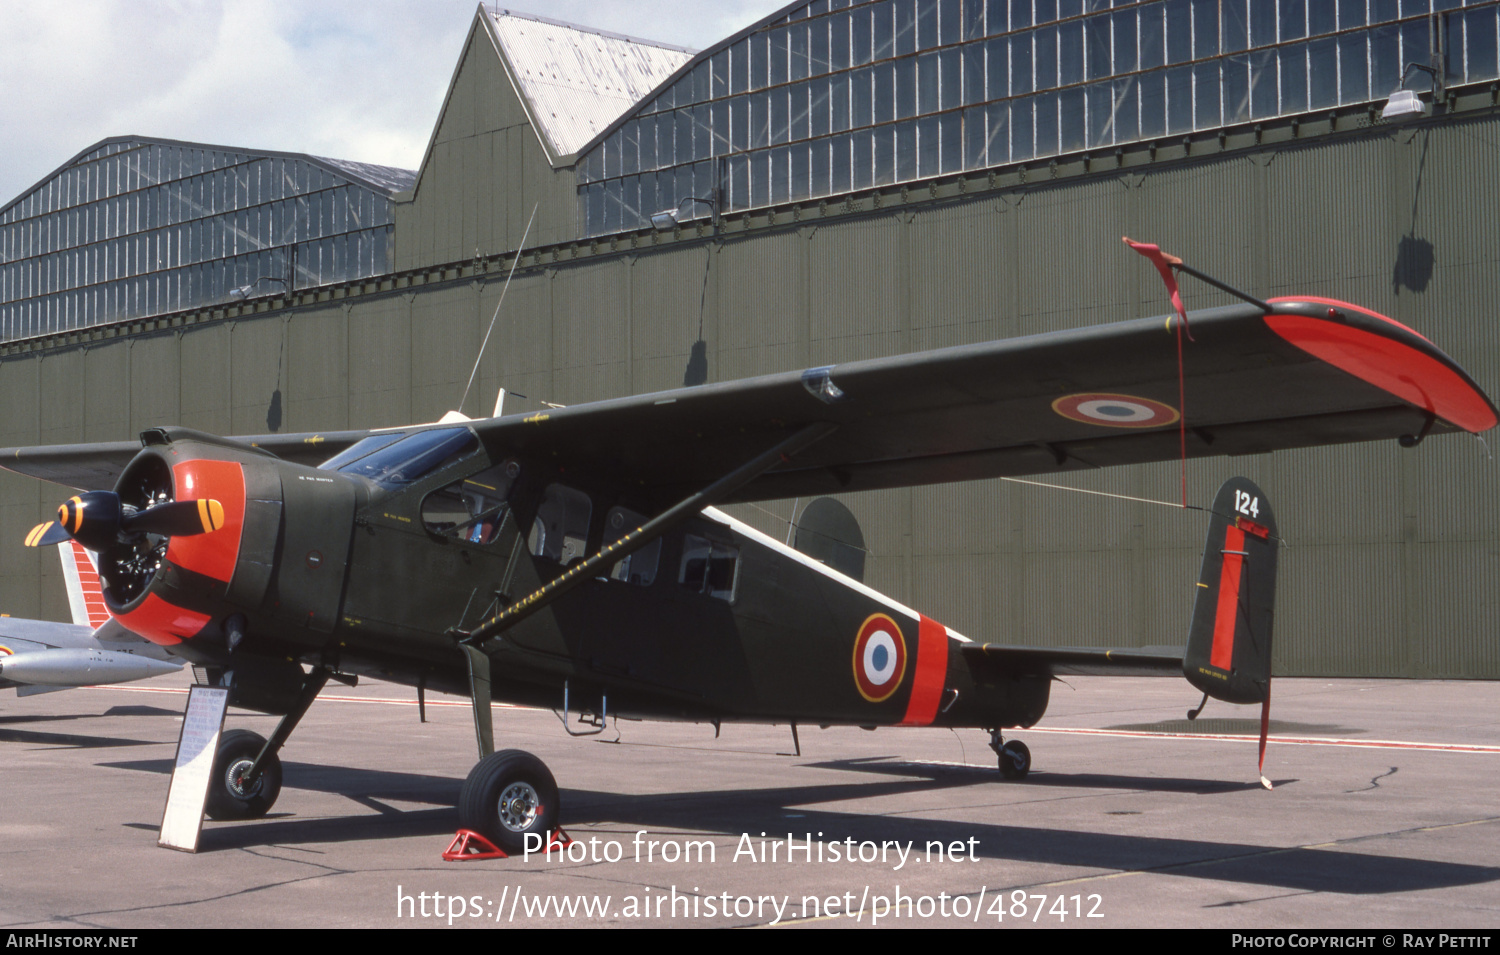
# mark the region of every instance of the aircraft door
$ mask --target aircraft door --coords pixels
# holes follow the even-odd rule
[[[433,476],[398,494],[378,499],[365,508],[353,543],[358,580],[351,580],[344,616],[357,634],[365,630],[397,637],[410,634],[441,635],[450,627],[472,626],[500,609],[499,594],[505,582],[506,570],[518,546],[525,546],[507,497],[518,468],[514,462],[503,462],[462,478]]]

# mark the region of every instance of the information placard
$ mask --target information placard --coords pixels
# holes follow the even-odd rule
[[[206,799],[229,693],[227,688],[195,685],[191,688],[184,717],[165,809],[157,845],[188,852],[197,852]]]

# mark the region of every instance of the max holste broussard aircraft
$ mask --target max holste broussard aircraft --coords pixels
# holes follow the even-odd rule
[[[122,683],[179,671],[183,661],[162,647],[126,630],[107,611],[100,578],[83,547],[73,540],[58,548],[68,593],[72,623],[0,617],[0,690],[13,687],[19,697],[83,686]]]
[[[145,431],[135,443],[4,449],[0,466],[81,490],[27,537],[32,546],[74,539],[97,554],[108,611],[128,629],[205,668],[236,705],[284,716],[268,740],[242,729],[222,735],[207,807],[211,818],[259,817],[276,801],[282,780],[277,752],[326,681],[364,676],[471,696],[480,757],[459,795],[459,823],[511,851],[559,826],[558,786],[542,761],[519,750],[494,751],[491,700],[586,712],[596,727],[609,715],[656,720],[986,728],[1006,777],[1025,776],[1030,755],[1001,731],[1041,719],[1055,675],[1180,673],[1209,697],[1248,705],[1268,702],[1277,527],[1265,495],[1247,479],[1230,479],[1215,498],[1186,649],[1029,648],[970,639],[714,509],[715,505],[1385,439],[1412,446],[1434,433],[1489,430],[1498,421],[1493,404],[1461,368],[1419,333],[1356,305],[1305,296],[1194,312],[1183,347],[1184,315],[1125,322],[590,403],[546,412],[376,432],[224,438],[172,426]]]

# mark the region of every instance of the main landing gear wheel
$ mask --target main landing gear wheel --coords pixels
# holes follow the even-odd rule
[[[278,756],[272,754],[264,764],[259,778],[249,785],[245,785],[244,776],[267,741],[259,734],[246,730],[231,730],[221,735],[214,762],[206,806],[207,815],[213,820],[234,820],[255,818],[265,815],[274,804],[281,788],[282,772]]]
[[[458,804],[460,827],[478,832],[509,853],[524,851],[526,835],[536,833],[545,842],[548,834],[557,828],[560,815],[560,802],[556,781],[543,762],[531,754],[518,750],[503,750],[484,758],[471,770],[462,788]],[[539,847],[533,840],[533,851]]]
[[[1025,778],[1029,773],[1031,766],[1031,760],[1028,747],[1023,742],[1012,740],[1004,744],[998,756],[999,769],[1003,777],[1008,780],[1020,780]]]

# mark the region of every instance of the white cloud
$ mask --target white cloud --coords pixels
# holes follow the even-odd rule
[[[0,2],[0,206],[87,147],[110,136],[138,135],[312,154],[413,168],[419,163],[477,5],[470,0],[158,0],[145,4],[108,0],[69,0],[68,4]],[[531,0],[524,12],[694,48],[705,47],[783,6],[775,0]]]

